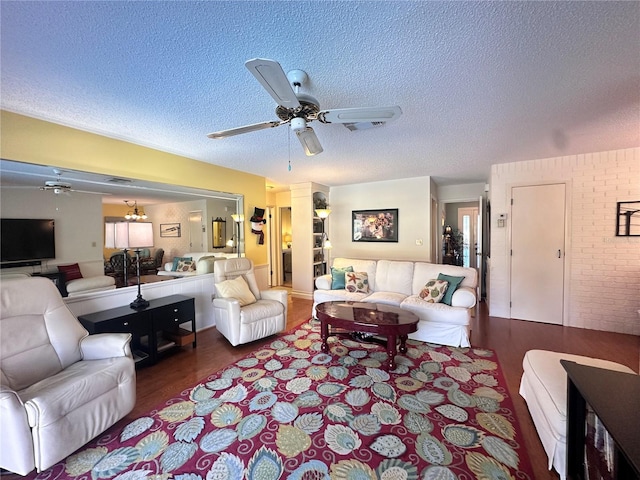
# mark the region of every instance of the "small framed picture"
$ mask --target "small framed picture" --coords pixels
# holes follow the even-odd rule
[[[616,232],[616,236],[640,236],[640,201],[629,201],[625,202],[617,202],[616,217],[617,215]]]
[[[364,210],[352,211],[352,242],[398,242],[398,209],[383,209],[381,210]]]
[[[181,223],[169,223],[167,224],[160,224],[160,237],[181,237]]]

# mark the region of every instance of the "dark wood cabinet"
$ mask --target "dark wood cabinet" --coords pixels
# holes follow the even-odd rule
[[[609,479],[624,480],[640,480],[640,375],[620,372],[588,366],[565,360],[560,361],[568,375],[567,389],[567,478],[573,480]]]
[[[139,310],[133,310],[128,306],[124,306],[80,316],[78,318],[82,324],[91,334],[113,332],[132,334],[132,349],[137,364],[142,365],[156,363],[163,352],[174,347],[181,347],[190,344],[196,348],[195,302],[193,298],[181,295],[174,295],[152,300],[147,308]],[[188,324],[187,328],[183,328],[183,324]]]
[[[66,275],[62,272],[50,272],[46,273],[35,273],[31,275],[36,276],[40,276],[48,278],[55,284],[59,291],[62,297],[67,297],[68,293],[66,289]]]

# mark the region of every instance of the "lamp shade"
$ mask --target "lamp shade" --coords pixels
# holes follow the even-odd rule
[[[327,208],[323,209],[316,209],[315,211],[317,216],[322,219],[326,219],[329,215],[331,212],[331,210]]]
[[[114,224],[114,243],[116,248],[130,248],[134,249],[152,247],[153,245],[153,223],[131,222],[120,222]]]

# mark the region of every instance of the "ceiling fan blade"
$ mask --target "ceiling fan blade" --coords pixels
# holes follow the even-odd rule
[[[273,60],[256,58],[258,59],[248,60],[245,65],[272,97],[276,101],[278,105],[288,108],[298,108],[300,104],[292,87],[284,71],[279,63]]]
[[[296,130],[296,134],[305,151],[306,156],[312,156],[321,153],[323,150],[315,133],[311,127],[307,127],[303,129]]]
[[[336,109],[322,111],[318,113],[317,118],[323,123],[347,123],[370,122],[389,122],[395,120],[403,113],[399,106],[389,106],[387,107],[363,107]]]
[[[211,133],[207,135],[208,138],[215,139],[220,139],[236,135],[247,133],[264,129],[276,127],[281,125],[286,122],[271,121],[269,122],[265,122],[253,124],[235,128]]]

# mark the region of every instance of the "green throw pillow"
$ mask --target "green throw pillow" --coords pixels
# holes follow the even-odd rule
[[[438,280],[446,280],[449,284],[445,294],[441,301],[443,303],[447,305],[451,305],[452,297],[455,291],[462,282],[465,277],[461,277],[451,276],[440,273],[438,276]]]
[[[345,289],[345,272],[353,272],[353,266],[349,266],[340,268],[332,267],[331,270],[332,282],[331,289],[334,290],[341,289]]]
[[[170,271],[176,271],[178,266],[178,263],[182,261],[191,261],[192,259],[192,257],[174,257],[173,259],[172,270]]]

